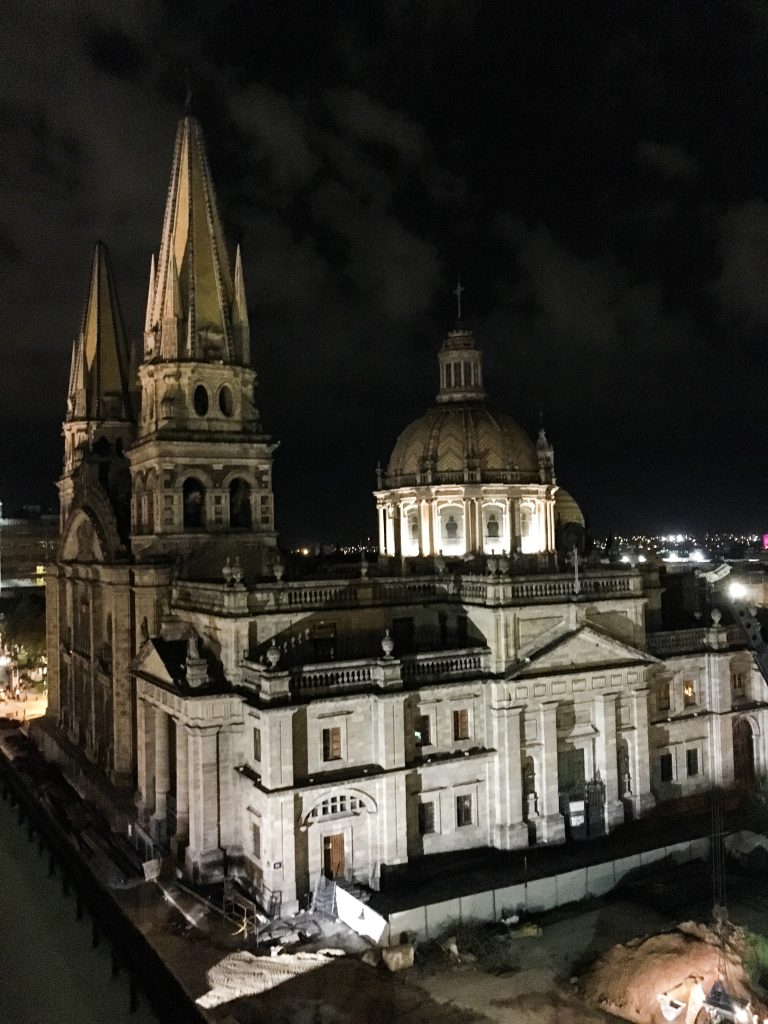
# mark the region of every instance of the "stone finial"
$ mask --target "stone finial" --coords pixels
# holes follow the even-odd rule
[[[199,654],[196,635],[193,630],[189,635],[187,642],[187,647],[186,658],[187,662],[199,660]]]
[[[384,657],[388,659],[392,658],[394,649],[394,641],[390,634],[390,630],[387,628],[381,642],[382,649],[384,653]]]
[[[284,577],[285,571],[285,567],[279,557],[274,560],[273,566],[273,571],[277,582],[280,583]]]
[[[713,607],[710,613],[712,622],[715,627],[719,626],[722,617],[722,613],[720,609],[716,607]]]
[[[232,580],[233,572],[229,556],[227,556],[223,567],[222,568],[222,575],[225,583],[228,587]]]
[[[266,653],[266,659],[268,667],[271,670],[275,669],[280,660],[281,654],[280,650],[276,644],[275,638],[273,636],[271,644]]]
[[[363,580],[368,576],[369,568],[369,564],[366,557],[364,552],[363,552],[360,563],[360,575]]]
[[[243,572],[240,560],[240,555],[235,555],[234,562],[232,569],[232,580],[235,585],[238,585],[242,583],[243,576]]]

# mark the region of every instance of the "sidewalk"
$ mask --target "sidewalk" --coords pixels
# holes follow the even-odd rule
[[[0,699],[0,716],[20,721],[26,721],[44,716],[47,709],[47,694],[34,690],[27,692],[27,700]]]

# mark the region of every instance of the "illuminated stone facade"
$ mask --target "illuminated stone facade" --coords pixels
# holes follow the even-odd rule
[[[680,633],[648,633],[660,614],[658,572],[584,561],[557,532],[584,526],[578,505],[556,485],[552,449],[542,431],[535,446],[518,425],[486,404],[479,348],[463,325],[450,333],[439,354],[440,389],[435,407],[401,435],[376,492],[380,534],[379,564],[363,563],[343,579],[307,579],[277,558],[271,479],[273,444],[261,430],[255,408],[242,263],[227,256],[199,126],[186,117],[179,128],[159,259],[152,269],[142,358],[133,372],[105,251],[98,246],[83,327],[75,345],[65,435],[60,549],[48,575],[49,710],[36,732],[45,749],[119,820],[128,819],[193,880],[239,874],[270,913],[293,910],[324,873],[378,888],[385,869],[424,855],[475,847],[510,848],[601,833],[665,800],[747,777],[768,765],[763,685],[738,638],[718,623]]]

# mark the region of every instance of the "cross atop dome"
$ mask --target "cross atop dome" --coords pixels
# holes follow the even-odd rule
[[[459,274],[457,286],[453,293],[456,297],[457,301],[457,322],[461,322],[462,318],[462,295],[465,290],[461,283],[460,275]]]

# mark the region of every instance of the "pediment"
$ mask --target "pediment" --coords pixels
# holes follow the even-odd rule
[[[524,661],[517,663],[508,675],[515,678],[585,669],[654,664],[659,660],[638,648],[617,639],[587,624],[553,639],[532,651]]]
[[[151,639],[143,644],[132,663],[132,669],[167,685],[175,685],[175,681],[169,671]]]

